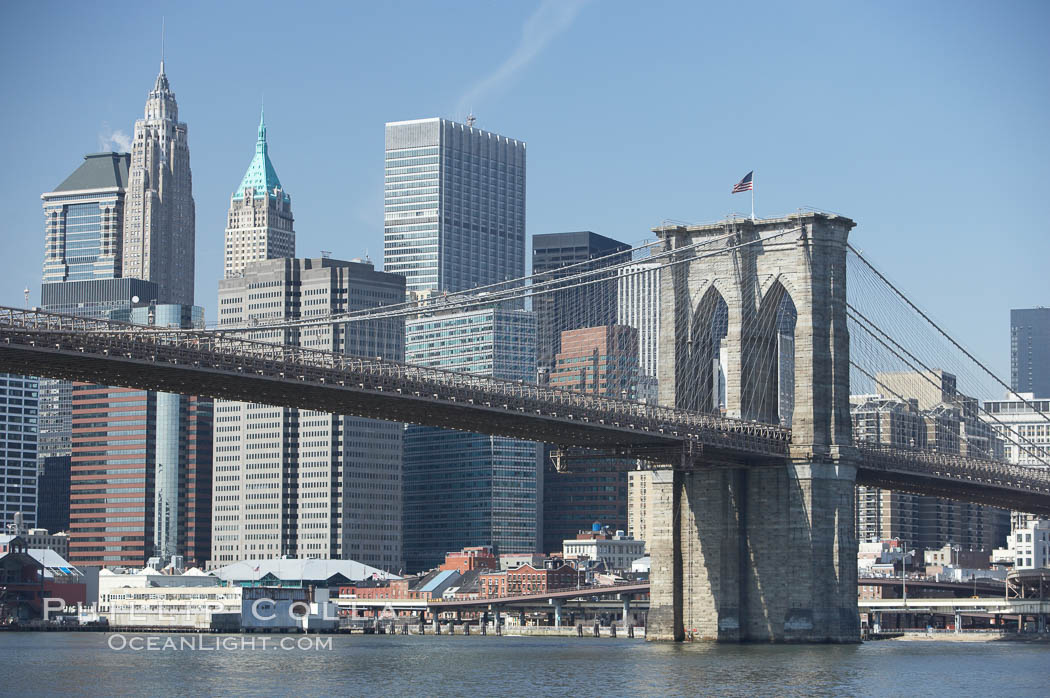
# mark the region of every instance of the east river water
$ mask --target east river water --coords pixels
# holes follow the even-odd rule
[[[646,643],[642,641],[585,638],[342,636],[152,636],[157,648],[170,638],[175,643],[197,643],[197,649],[146,649],[149,636],[115,636],[104,633],[38,633],[0,632],[0,694],[21,696],[250,695],[503,696],[673,696],[682,695],[855,696],[1045,696],[1050,694],[1050,645],[1009,642],[977,643],[879,641],[853,646],[785,646]],[[303,639],[305,648],[284,649],[277,644],[284,637],[293,645]],[[255,637],[257,648],[241,648]]]

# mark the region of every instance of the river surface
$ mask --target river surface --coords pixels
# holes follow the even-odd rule
[[[101,695],[253,695],[506,696],[675,696],[679,695],[856,696],[918,695],[927,696],[1045,696],[1050,694],[1050,644],[919,642],[882,641],[850,646],[797,646],[678,644],[587,638],[383,636],[268,636],[113,635],[102,633],[4,633],[0,633],[0,695]],[[196,643],[197,649],[142,649],[150,636],[158,648],[166,641]],[[284,637],[290,645],[302,640],[313,647],[284,649],[277,645]],[[255,649],[240,646],[255,639]],[[269,646],[257,645],[266,637]]]

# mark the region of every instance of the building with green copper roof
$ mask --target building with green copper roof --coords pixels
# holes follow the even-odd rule
[[[254,156],[239,186],[232,195],[225,237],[224,278],[234,278],[242,275],[247,264],[268,259],[295,257],[294,220],[291,209],[291,198],[284,190],[269,156],[264,114],[261,114]]]
[[[264,112],[260,117],[255,154],[238,188],[233,196],[237,199],[243,199],[245,189],[253,189],[256,195],[261,196],[264,192],[272,197],[282,196],[286,202],[290,204],[290,196],[285,193],[268,154],[268,148]]]

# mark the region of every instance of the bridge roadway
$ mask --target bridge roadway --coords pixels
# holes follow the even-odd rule
[[[0,307],[0,371],[298,408],[469,431],[549,443],[566,448],[587,448],[679,468],[780,465],[789,458],[791,431],[785,428],[463,373],[421,367],[388,360],[352,357],[311,349],[253,341],[212,332],[173,331],[30,310]],[[1050,515],[1050,474],[1000,463],[956,456],[859,444],[855,456],[858,483],[1017,509],[1035,514]]]
[[[493,598],[465,599],[467,600],[382,599],[339,597],[333,599],[341,608],[384,609],[388,608],[399,611],[449,611],[478,609],[483,610],[491,606],[510,607],[531,607],[548,605],[553,600],[570,601],[624,594],[649,594],[649,583],[636,583],[599,587],[550,591],[541,593]]]
[[[637,583],[602,587],[551,591],[534,594],[460,600],[378,599],[339,597],[334,600],[342,609],[366,609],[422,612],[477,611],[499,608],[534,609],[548,610],[554,601],[567,602],[578,601],[587,603],[590,610],[599,607],[619,608],[622,604],[614,601],[613,606],[594,599],[629,594],[631,607],[640,610],[648,610],[649,600],[633,598],[650,593],[649,583]],[[1003,590],[1002,586],[983,579],[977,586],[982,596],[893,599],[858,599],[858,610],[862,613],[884,612],[891,613],[929,613],[949,615],[1005,615],[1050,616],[1050,600],[1010,598],[992,595]],[[911,579],[907,583],[914,593],[926,593],[939,591],[970,592],[971,586],[967,583],[942,583],[929,580]],[[884,578],[862,578],[857,581],[862,585],[880,584],[887,586],[900,586],[900,579]]]

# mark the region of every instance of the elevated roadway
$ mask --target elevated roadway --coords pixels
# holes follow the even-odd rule
[[[540,441],[566,448],[587,448],[623,457],[643,459],[658,467],[681,469],[779,465],[790,459],[791,429],[474,375],[243,339],[212,332],[166,332],[154,328],[0,306],[0,371],[316,410]],[[1022,467],[947,454],[877,447],[863,443],[842,452],[857,468],[857,483],[1010,508],[1050,517],[1050,474]]]

